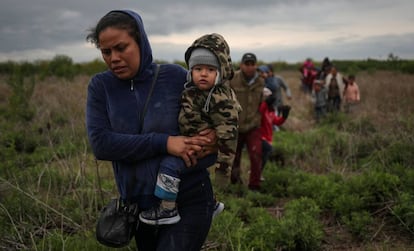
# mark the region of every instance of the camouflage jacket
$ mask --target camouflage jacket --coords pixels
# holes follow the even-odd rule
[[[210,90],[206,91],[202,91],[195,87],[194,83],[187,83],[187,87],[182,96],[182,106],[179,118],[180,129],[181,133],[188,136],[192,136],[205,129],[210,128],[215,129],[218,140],[218,150],[217,167],[227,170],[233,163],[237,145],[238,127],[238,117],[241,107],[236,97],[234,92],[228,84],[228,80],[232,78],[234,73],[231,61],[229,48],[226,42],[222,36],[218,34],[209,34],[201,37],[194,42],[188,49],[185,54],[185,59],[187,64],[193,50],[201,47],[211,50],[218,58],[220,65],[219,71],[221,78],[217,85]]]

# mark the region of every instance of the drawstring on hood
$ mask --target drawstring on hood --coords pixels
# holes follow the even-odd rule
[[[216,85],[220,85],[233,78],[234,72],[230,55],[230,50],[228,45],[224,38],[220,34],[214,33],[202,36],[194,41],[192,45],[189,47],[185,53],[185,61],[189,69],[187,76],[187,81],[184,86],[186,89],[193,88],[192,84],[191,71],[193,66],[197,64],[204,64],[211,65],[217,67],[217,76],[215,81],[215,85],[211,88],[207,97],[203,110],[208,113],[212,93],[214,92]],[[211,55],[215,55],[215,60],[211,56]],[[210,51],[212,53],[210,56]]]

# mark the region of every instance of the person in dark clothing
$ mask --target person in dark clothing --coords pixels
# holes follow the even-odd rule
[[[117,186],[121,199],[125,203],[137,203],[140,212],[158,206],[159,200],[154,195],[158,169],[164,165],[183,166],[177,202],[180,206],[178,210],[182,218],[177,224],[167,225],[150,225],[141,223],[136,226],[135,241],[140,251],[167,250],[184,251],[200,250],[210,229],[214,206],[213,192],[207,168],[215,163],[217,155],[215,130],[206,130],[193,137],[179,135],[178,115],[181,107],[180,103],[187,72],[183,67],[173,64],[161,64],[157,75],[157,65],[153,62],[152,51],[140,15],[135,12],[127,10],[115,10],[104,15],[85,38],[100,50],[108,70],[97,74],[91,78],[88,88],[86,111],[86,123],[88,138],[96,159],[111,161]],[[154,81],[154,88],[150,90]]]

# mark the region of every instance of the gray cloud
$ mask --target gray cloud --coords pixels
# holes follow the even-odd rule
[[[262,0],[258,2],[247,0],[234,0],[224,1],[220,0],[202,1],[192,0],[172,1],[164,0],[140,1],[120,0],[116,1],[98,0],[40,0],[23,2],[19,0],[2,0],[2,7],[0,11],[0,61],[11,60],[30,60],[50,58],[57,54],[65,54],[77,61],[88,61],[100,56],[98,51],[85,46],[85,38],[87,29],[94,25],[101,16],[113,9],[133,9],[142,14],[149,38],[158,37],[168,38],[175,35],[188,36],[188,41],[182,42],[173,41],[153,42],[154,58],[166,60],[182,60],[185,49],[195,38],[193,34],[217,31],[225,33],[227,38],[233,42],[232,54],[235,61],[246,51],[254,51],[264,60],[270,61],[281,60],[292,62],[308,57],[320,58],[326,56],[344,59],[378,58],[386,57],[390,52],[403,58],[414,58],[414,50],[411,45],[414,37],[414,17],[411,13],[414,4],[411,0],[381,1],[357,0],[345,1],[311,0]]]

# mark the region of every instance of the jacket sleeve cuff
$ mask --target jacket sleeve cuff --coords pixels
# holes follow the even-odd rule
[[[155,134],[153,140],[153,144],[155,151],[157,151],[162,154],[167,153],[167,142],[169,135],[167,134]]]

